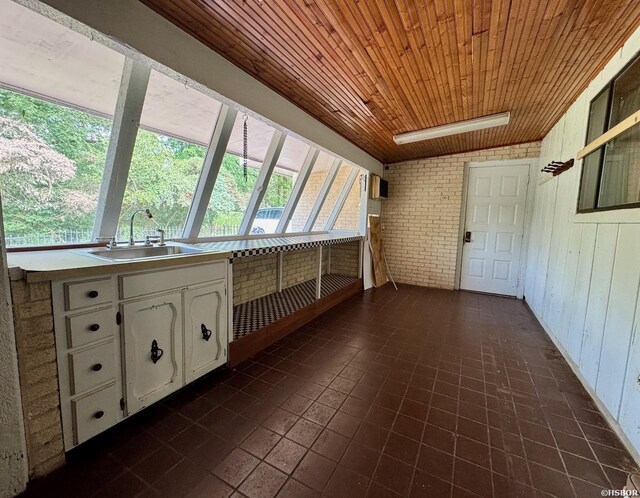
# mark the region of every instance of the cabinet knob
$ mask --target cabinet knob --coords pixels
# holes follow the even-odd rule
[[[162,348],[159,347],[157,340],[154,339],[152,342],[151,349],[151,359],[154,364],[156,364],[163,355],[164,352]]]
[[[209,341],[210,337],[211,339],[212,332],[211,330],[207,328],[205,324],[201,324],[201,331],[202,337],[205,341]]]
[[[95,323],[93,324],[92,324],[88,327],[90,331],[92,331],[94,332],[99,330],[100,326],[99,324]]]
[[[91,298],[97,298],[99,294],[99,292],[95,290],[93,290],[88,292],[88,297]]]
[[[103,417],[104,415],[104,411],[100,410],[94,414],[94,418],[99,419]]]
[[[100,371],[102,368],[103,367],[101,363],[98,363],[92,366],[92,370],[96,372]]]

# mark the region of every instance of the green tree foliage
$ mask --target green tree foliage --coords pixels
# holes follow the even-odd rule
[[[24,184],[13,175],[1,175],[0,183],[5,201],[5,228],[8,234],[42,234],[51,233],[51,242],[65,242],[56,233],[69,229],[90,229],[93,223],[95,204],[99,190],[109,138],[111,124],[109,120],[55,104],[16,93],[0,89],[0,116],[9,127],[24,127],[34,135],[33,144],[42,143],[68,159],[71,165],[71,174],[55,178],[47,187],[50,191],[48,196],[35,203],[26,194]],[[25,156],[23,167],[37,176],[34,168],[46,169],[48,165],[42,164],[43,153],[29,158]],[[6,154],[0,161],[6,160]]]

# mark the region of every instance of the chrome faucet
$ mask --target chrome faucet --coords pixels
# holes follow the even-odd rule
[[[154,242],[159,246],[166,246],[165,237],[165,230],[157,227],[156,231],[160,235],[156,236],[147,235],[145,241],[144,246],[152,246]]]
[[[134,220],[137,213],[144,212],[148,219],[152,219],[154,217],[149,209],[140,209],[138,210],[134,211],[130,219],[130,231],[129,246],[131,247],[135,246],[134,231],[133,224],[134,226]]]

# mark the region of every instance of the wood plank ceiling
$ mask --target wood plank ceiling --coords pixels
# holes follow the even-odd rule
[[[213,0],[141,0],[151,8],[377,158],[389,162],[521,143],[541,139],[640,23],[640,0]],[[513,118],[508,126],[399,146],[391,140],[394,134],[435,126],[510,110]]]

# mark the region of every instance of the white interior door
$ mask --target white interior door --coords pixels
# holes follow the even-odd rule
[[[507,165],[503,166],[469,167],[467,200],[460,289],[513,296],[517,295],[524,230],[524,222],[529,169],[528,165]]]

